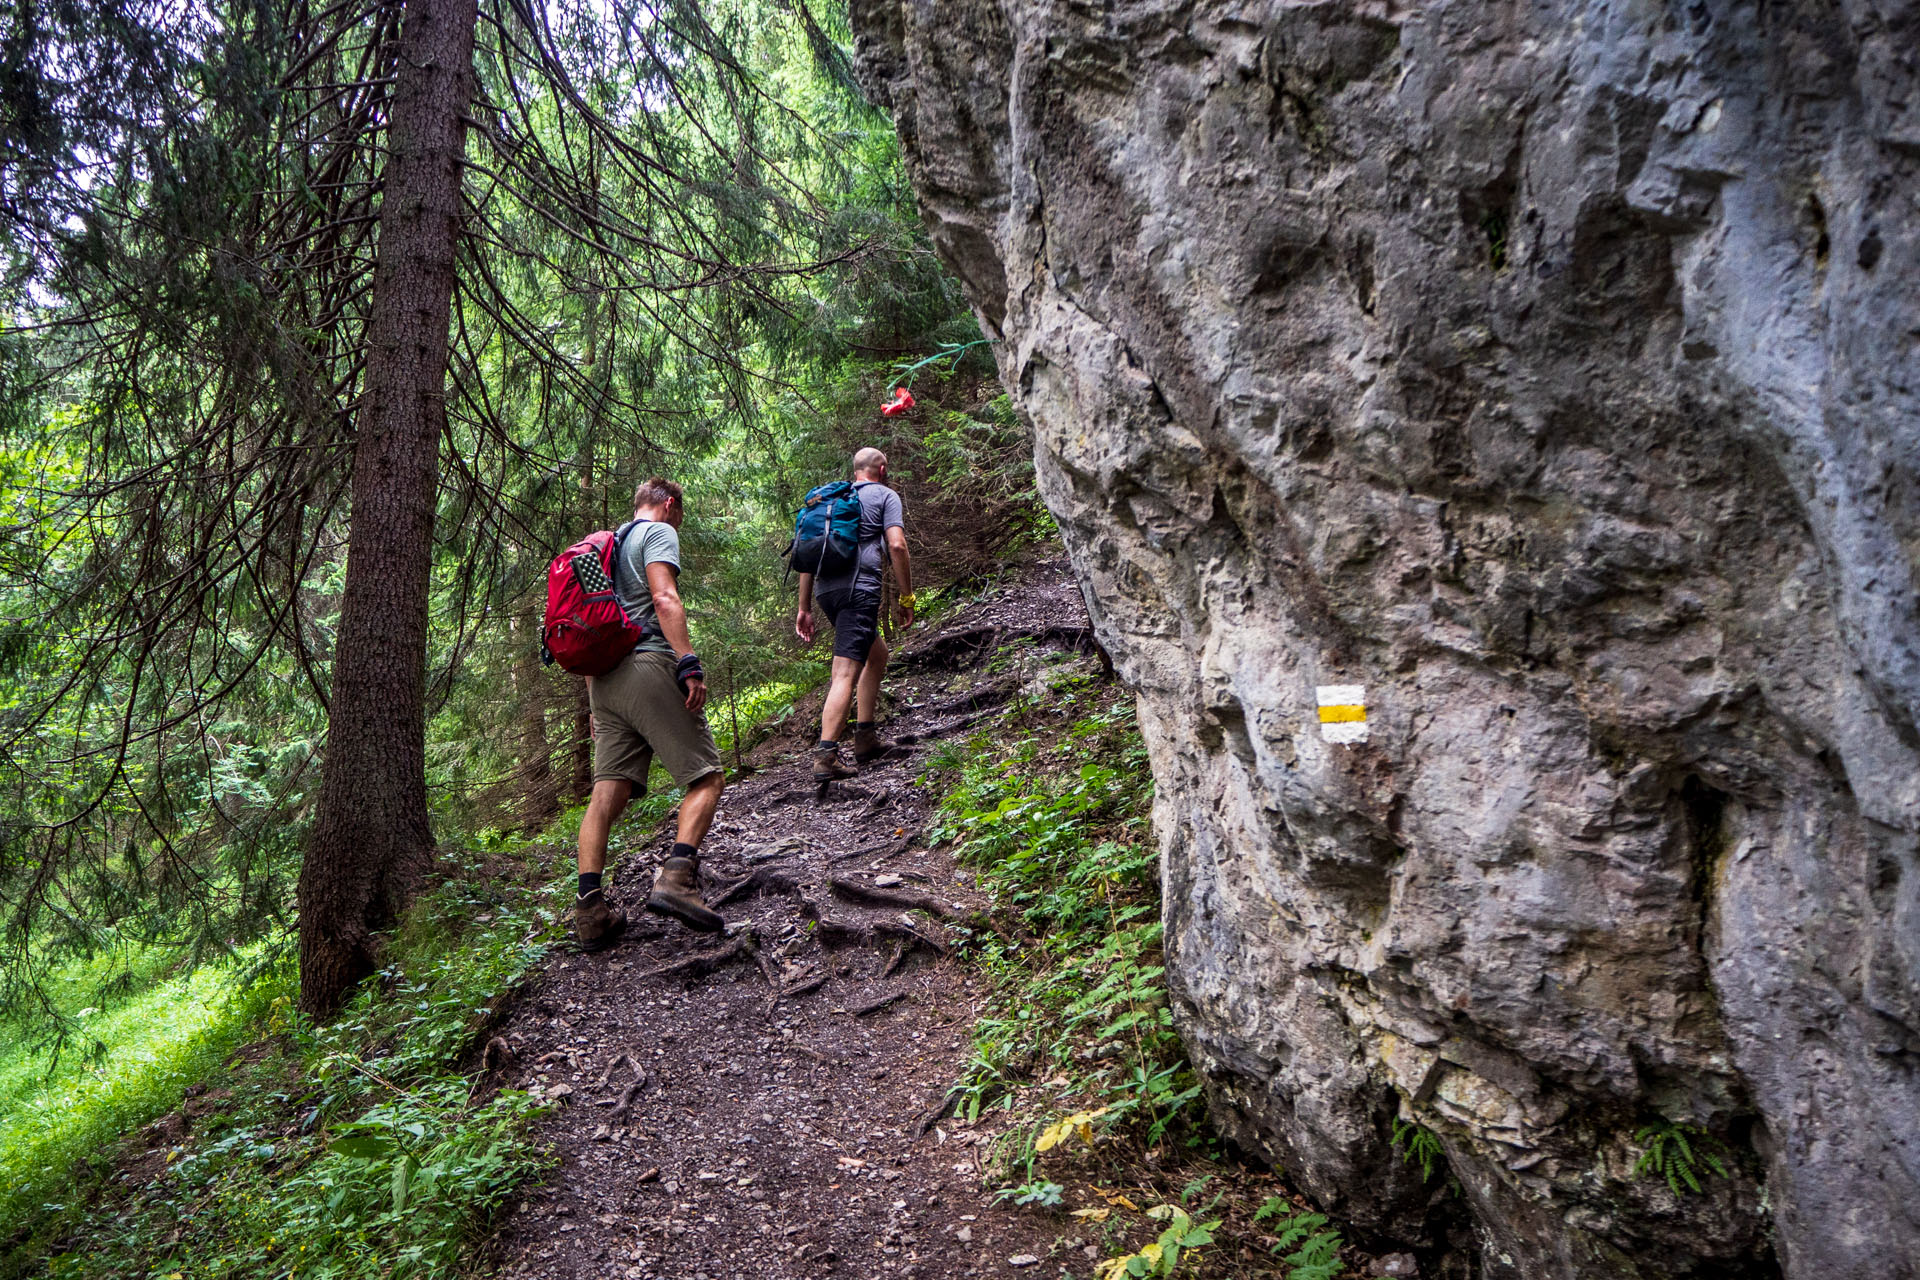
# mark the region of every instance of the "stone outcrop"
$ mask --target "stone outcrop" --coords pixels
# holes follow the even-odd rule
[[[1920,690],[1920,6],[1905,0],[1363,4],[854,0],[860,69],[872,95],[895,113],[929,227],[997,346],[1103,641],[1135,687],[1155,766],[1175,1010],[1222,1124],[1350,1222],[1417,1244],[1470,1219],[1483,1275],[1505,1277],[1787,1276],[1884,1280],[1920,1275]],[[1703,1129],[1730,1177],[1702,1167],[1698,1193],[1633,1169],[1658,1129]],[[1365,742],[1324,738],[1317,688],[1364,686]],[[1395,1120],[1437,1136],[1457,1194],[1395,1150]]]

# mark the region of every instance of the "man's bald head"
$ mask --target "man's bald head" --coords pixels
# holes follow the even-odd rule
[[[883,479],[888,465],[886,455],[877,448],[867,447],[859,450],[853,457],[853,472],[855,477],[876,480]]]

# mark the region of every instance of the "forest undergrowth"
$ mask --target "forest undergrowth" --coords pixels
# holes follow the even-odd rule
[[[109,1112],[89,1133],[96,1159],[50,1170],[50,1178],[17,1188],[9,1203],[0,1274],[62,1277],[445,1276],[469,1273],[489,1216],[515,1185],[544,1167],[545,1157],[524,1138],[535,1104],[520,1093],[483,1091],[478,1058],[485,1030],[513,989],[540,963],[566,923],[566,885],[548,874],[551,847],[499,839],[500,850],[451,852],[386,948],[383,968],[336,1021],[318,1026],[293,1009],[291,976],[283,966],[254,986],[252,1000],[215,1007],[221,1029],[204,1047],[249,1039],[234,1051],[188,1057],[148,1087],[169,1092],[174,1110],[152,1126],[119,1137]],[[11,1180],[22,1172],[23,1147],[0,1150]]]
[[[1265,1171],[1248,1166],[1226,1148],[1207,1120],[1199,1082],[1172,1023],[1163,956],[1158,852],[1148,827],[1153,785],[1130,694],[1117,686],[1075,675],[1055,682],[1046,697],[1013,704],[1001,723],[1028,726],[1012,736],[983,733],[947,744],[931,758],[920,782],[945,790],[930,839],[947,843],[1021,927],[1017,938],[977,938],[972,952],[994,983],[994,999],[974,1028],[972,1057],[953,1094],[957,1117],[972,1124],[1001,1110],[1009,1121],[994,1146],[987,1172],[996,1197],[1062,1219],[1062,1227],[1099,1246],[1098,1280],[1127,1276],[1283,1276],[1290,1280],[1329,1280],[1344,1273],[1341,1234]]]

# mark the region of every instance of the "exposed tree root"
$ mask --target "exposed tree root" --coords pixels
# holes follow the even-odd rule
[[[906,998],[908,994],[906,991],[897,991],[848,1010],[853,1016],[866,1016],[880,1011]]]
[[[752,929],[747,929],[728,944],[717,951],[702,953],[637,973],[634,977],[642,979],[669,976],[696,976],[710,972],[740,956],[753,954],[757,947],[757,939]]]
[[[944,940],[904,922],[882,920],[875,923],[873,932],[902,938],[926,947],[941,956],[949,955],[951,948]]]
[[[915,830],[899,837],[865,846],[855,850],[833,855],[828,858],[829,863],[851,861],[865,856],[878,854],[877,860],[886,860],[905,852],[919,836],[919,831]]]
[[[608,1084],[614,1071],[623,1063],[631,1070],[637,1079],[644,1079],[645,1073],[638,1061],[629,1053],[623,1051],[610,1056],[597,1082],[602,1088]]]
[[[773,891],[798,894],[803,886],[790,867],[775,864],[758,868],[725,889],[707,904],[714,909],[758,892]]]
[[[917,1121],[914,1132],[916,1138],[923,1137],[942,1119],[952,1113],[958,1101],[959,1093],[955,1090],[947,1093]]]
[[[834,892],[851,899],[876,905],[897,907],[909,910],[923,910],[939,918],[947,920],[967,920],[973,913],[960,909],[934,895],[911,890],[884,889],[849,879],[834,877],[827,882]]]
[[[944,717],[958,713],[984,711],[1004,704],[1018,691],[1022,683],[1019,679],[1006,679],[976,689],[957,698],[926,708],[926,714],[932,717]]]
[[[647,1083],[647,1079],[644,1073],[624,1089],[614,1109],[609,1113],[610,1122],[624,1119],[631,1113],[633,1106]]]

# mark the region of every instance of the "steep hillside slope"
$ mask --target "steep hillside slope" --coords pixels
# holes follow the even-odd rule
[[[1914,1277],[1920,1270],[1920,628],[1914,579],[1920,546],[1920,63],[1920,7],[1898,0],[1673,6],[1614,3],[1059,5],[1029,0],[855,0],[862,76],[897,119],[929,225],[998,346],[1003,376],[1036,430],[1041,478],[1114,659],[1137,688],[1158,777],[1172,975],[1183,1027],[1223,1119],[1343,1213],[1409,1240],[1431,1231],[1436,1204],[1390,1146],[1395,1117],[1436,1133],[1479,1227],[1489,1276],[1739,1276]],[[1702,1129],[1731,1177],[1698,1165],[1700,1192],[1634,1169],[1643,1151]],[[1366,707],[1332,736],[1320,703]]]

